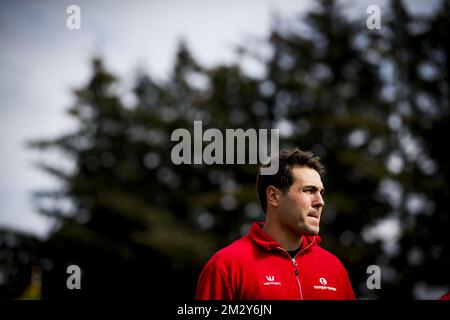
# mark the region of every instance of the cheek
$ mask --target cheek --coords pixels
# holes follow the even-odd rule
[[[297,215],[299,214],[299,210],[302,215],[306,215],[312,204],[312,197],[306,194],[296,194],[291,197],[287,198],[282,204],[283,211],[287,212],[291,212],[292,214]]]
[[[312,198],[307,195],[300,195],[296,200],[296,202],[297,206],[303,208],[307,210],[310,208],[312,203],[311,199]]]

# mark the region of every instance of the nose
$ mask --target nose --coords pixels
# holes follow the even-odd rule
[[[324,205],[324,201],[321,193],[320,192],[316,192],[315,197],[314,197],[312,206],[317,209],[322,208]]]

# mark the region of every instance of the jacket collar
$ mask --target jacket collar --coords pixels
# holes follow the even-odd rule
[[[256,244],[267,250],[279,249],[281,246],[278,242],[274,240],[267,234],[263,230],[264,222],[254,222],[251,226],[249,236]],[[311,247],[320,243],[321,239],[319,235],[309,236],[304,236],[303,234],[300,251],[305,250],[303,249],[308,248],[306,251],[310,250]]]

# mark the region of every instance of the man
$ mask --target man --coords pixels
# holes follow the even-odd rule
[[[321,180],[324,170],[319,158],[310,152],[296,150],[282,150],[279,154],[279,171],[273,175],[261,175],[261,170],[257,177],[257,187],[258,199],[265,213],[265,222],[256,222],[251,226],[249,234],[216,253],[207,263],[200,275],[196,293],[196,300],[269,300],[281,299],[285,300],[328,299],[354,299],[354,293],[345,268],[334,255],[320,247],[319,225],[324,202],[323,198],[324,188]]]

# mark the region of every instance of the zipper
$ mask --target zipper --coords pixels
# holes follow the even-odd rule
[[[296,260],[295,260],[298,255],[314,244],[315,238],[314,236],[313,240],[308,246],[301,250],[292,258],[291,257],[287,251],[281,247],[277,247],[277,248],[286,253],[291,260],[293,264],[295,271],[295,278],[296,278],[299,289],[300,296],[300,300],[304,300],[303,297],[302,288],[301,283],[299,279],[299,273],[298,266]]]

